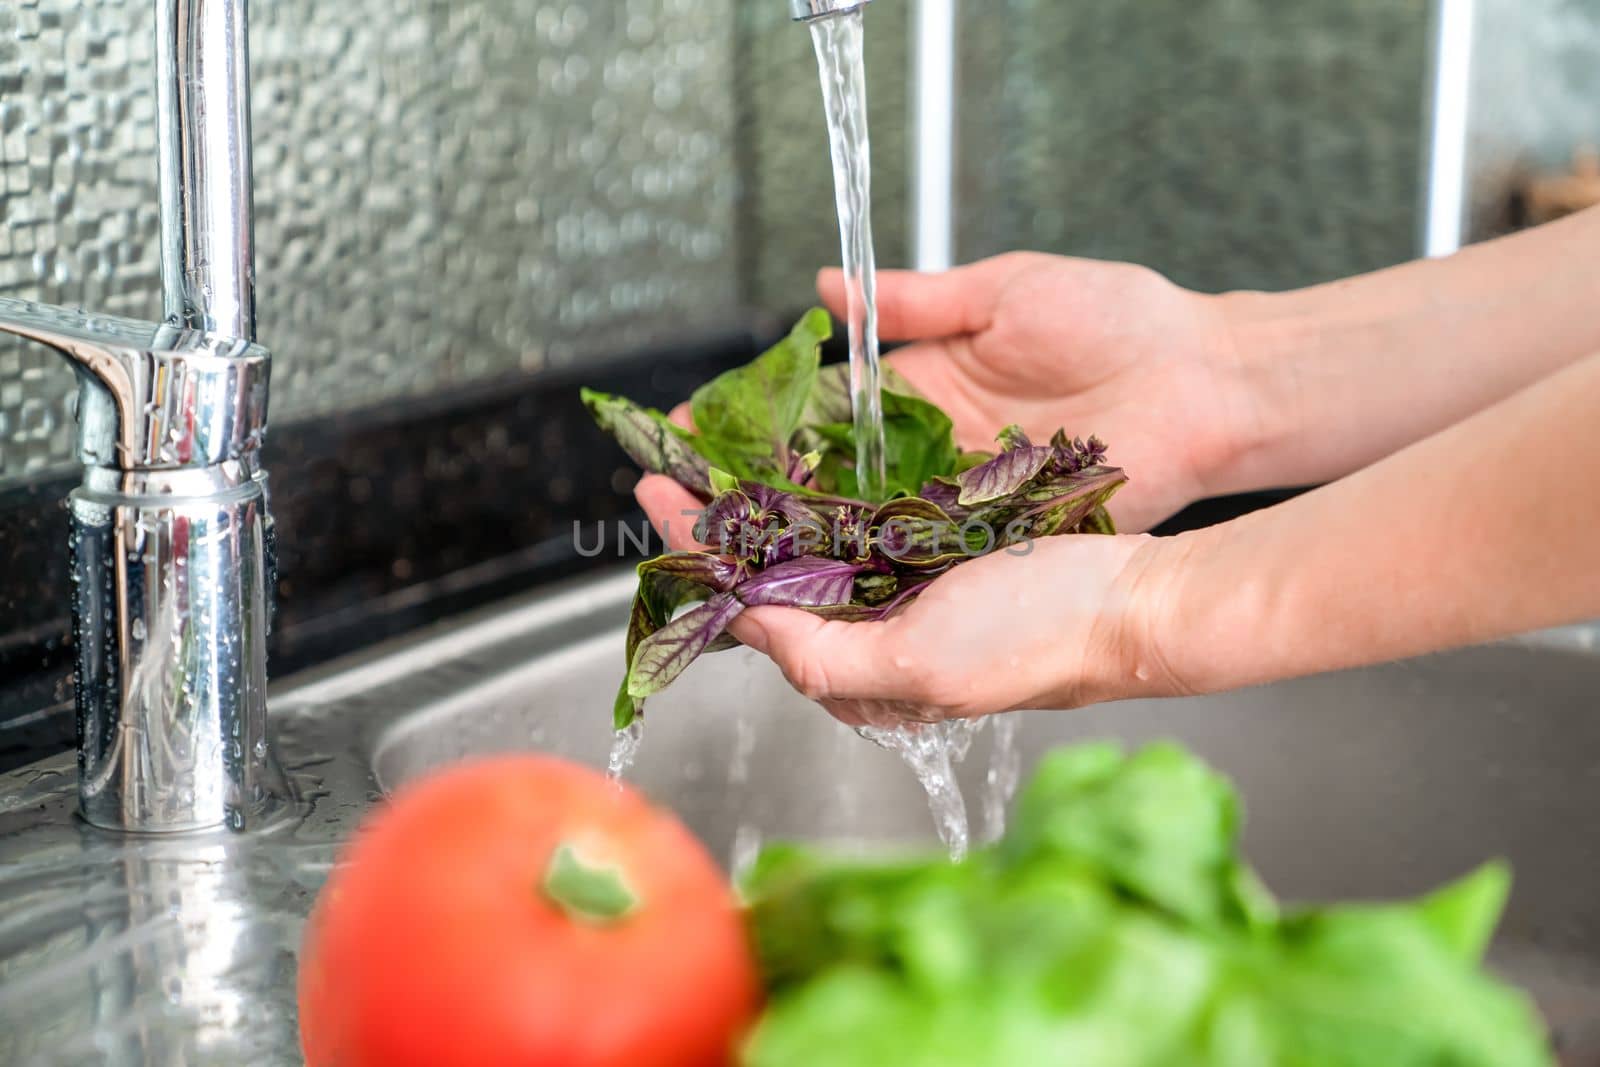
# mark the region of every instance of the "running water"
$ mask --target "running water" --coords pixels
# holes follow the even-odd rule
[[[885,481],[884,433],[879,377],[875,261],[870,215],[871,167],[863,41],[863,9],[817,20],[810,24],[817,56],[830,143],[847,299],[847,321],[853,412],[857,443],[857,471],[862,498],[881,498]]]
[[[900,756],[913,771],[927,794],[937,833],[954,861],[962,859],[969,848],[970,836],[966,804],[953,768],[966,754],[977,726],[970,720],[952,720],[935,724],[910,724],[889,728],[865,726],[856,728],[861,736]]]
[[[643,716],[637,716],[629,726],[614,733],[608,760],[607,774],[612,781],[620,783],[626,773],[635,762],[642,741],[643,727]]]
[[[847,13],[810,22],[818,63],[832,159],[845,282],[853,415],[856,435],[859,496],[879,500],[884,494],[885,465],[876,298],[876,268],[870,216],[871,173],[864,52],[864,8]],[[949,722],[931,726],[904,726],[893,729],[862,727],[862,735],[904,758],[927,792],[939,835],[955,858],[965,854],[970,838],[965,804],[952,769],[964,756],[976,728],[968,722]]]
[[[982,800],[983,820],[983,834],[981,840],[985,843],[994,843],[1004,835],[1008,808],[1020,781],[1021,755],[1017,740],[1018,722],[1014,714],[993,715],[991,753]]]
[[[738,714],[735,719],[734,746],[728,769],[728,795],[743,805],[743,795],[748,788],[751,762],[756,747],[757,735],[752,717],[746,714]],[[759,853],[762,842],[762,835],[757,825],[741,819],[736,828],[729,858],[729,872],[737,881],[752,866]],[[760,678],[754,671],[745,670],[745,687],[749,702],[753,703],[759,690]]]

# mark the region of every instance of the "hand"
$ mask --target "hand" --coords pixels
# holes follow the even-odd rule
[[[1000,552],[961,565],[938,579],[902,612],[881,623],[828,622],[798,609],[768,607],[747,609],[733,630],[742,642],[771,656],[795,688],[847,724],[891,726],[904,721],[933,722],[1025,708],[1071,708],[1107,700],[1174,692],[1183,688],[1161,670],[1146,644],[1147,617],[1160,600],[1151,561],[1163,542],[1145,536],[1082,536],[1040,539],[1023,556]]]
[[[953,418],[959,443],[969,449],[992,449],[997,431],[1017,422],[1036,440],[1045,440],[1060,426],[1073,436],[1097,435],[1110,445],[1109,462],[1128,470],[1130,481],[1110,503],[1113,516],[1125,531],[1143,531],[1198,498],[1235,488],[1225,484],[1224,468],[1247,448],[1255,419],[1222,300],[1183,290],[1143,267],[1017,252],[933,275],[899,271],[880,272],[878,281],[879,327],[883,339],[917,342],[894,352],[886,361]],[[819,276],[819,291],[837,317],[845,311],[842,273],[830,269]]]
[[[1179,542],[1142,535],[1083,535],[1035,539],[1017,553],[999,552],[967,562],[945,574],[894,617],[876,624],[827,621],[796,608],[758,607],[745,610],[728,628],[739,641],[772,657],[794,687],[849,725],[891,725],[904,721],[938,721],[1024,708],[1070,708],[1106,700],[1183,692],[1187,686],[1170,674],[1149,636],[1167,599],[1162,591],[1172,581],[1171,550]],[[686,490],[664,475],[646,475],[635,489],[640,502],[673,551],[705,550],[690,534],[700,504]]]

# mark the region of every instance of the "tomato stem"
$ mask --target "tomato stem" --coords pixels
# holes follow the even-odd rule
[[[563,844],[556,849],[546,870],[542,885],[544,895],[574,919],[580,921],[607,923],[624,919],[635,910],[639,902],[620,869],[614,866],[589,864],[580,858],[572,846]]]

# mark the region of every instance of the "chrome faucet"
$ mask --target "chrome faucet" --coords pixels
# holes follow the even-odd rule
[[[90,824],[114,830],[173,831],[224,825],[240,830],[271,809],[283,792],[266,737],[266,642],[273,549],[265,479],[257,460],[266,424],[270,357],[253,339],[255,326],[246,0],[156,0],[158,148],[164,322],[155,324],[0,298],[0,329],[35,340],[64,354],[78,370],[79,453],[86,475],[69,499],[81,813]]]
[[[810,21],[820,18],[849,13],[863,9],[870,0],[790,0],[791,17],[795,21]]]

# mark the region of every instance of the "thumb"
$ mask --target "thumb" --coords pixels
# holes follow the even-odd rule
[[[877,273],[878,331],[881,339],[888,341],[930,340],[980,332],[989,326],[993,310],[1005,282],[1026,265],[1022,257],[1012,255],[997,257],[936,274],[893,269]],[[828,267],[819,273],[816,286],[823,301],[835,316],[842,319],[847,315],[847,294],[842,270]]]

